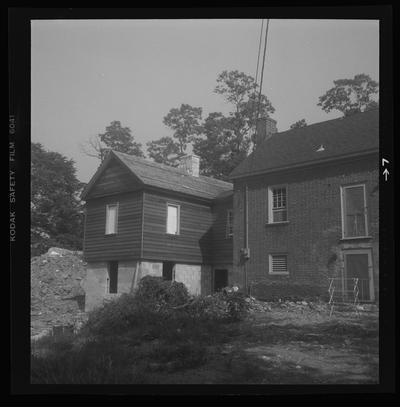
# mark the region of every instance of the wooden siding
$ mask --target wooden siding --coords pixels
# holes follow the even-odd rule
[[[227,237],[227,214],[228,210],[233,208],[233,198],[218,202],[213,205],[213,222],[212,231],[213,263],[214,265],[221,264],[233,264],[233,237]]]
[[[144,192],[144,201],[143,248],[143,258],[162,261],[187,262],[187,263],[208,264],[211,262],[212,258],[211,248],[212,244],[211,238],[212,216],[211,209],[209,205],[197,203],[188,199],[170,197],[167,195]],[[168,235],[166,232],[166,225],[167,203],[180,205],[180,235]]]
[[[140,191],[87,200],[86,206],[84,253],[85,261],[106,261],[126,259],[137,259],[140,257],[142,228],[142,201],[143,193]],[[117,234],[113,235],[105,235],[106,211],[106,204],[118,203],[118,215]]]
[[[114,159],[113,159],[101,175],[96,181],[92,187],[89,194],[85,199],[88,200],[99,197],[131,191],[139,189],[141,187],[139,182],[135,180],[134,176],[130,172]]]

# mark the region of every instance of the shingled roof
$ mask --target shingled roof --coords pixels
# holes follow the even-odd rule
[[[141,158],[111,150],[109,154],[92,179],[94,182],[98,177],[100,172],[104,170],[110,160],[114,158],[130,171],[137,181],[141,182],[144,186],[148,186],[170,191],[181,193],[199,198],[214,199],[227,192],[232,191],[233,187],[231,183],[204,176],[197,177],[190,175],[183,169],[157,163]],[[90,181],[84,195],[87,195],[91,182]]]
[[[367,112],[355,114],[350,116],[313,124],[300,128],[274,134],[257,147],[239,166],[234,169],[229,176],[233,179],[255,174],[259,174],[294,167],[313,164],[320,162],[337,159],[348,156],[366,154],[370,152],[379,151],[379,109],[374,109]]]

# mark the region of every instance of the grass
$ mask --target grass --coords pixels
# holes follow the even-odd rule
[[[32,348],[31,383],[94,384],[162,384],[201,383],[222,384],[233,383],[260,384],[376,383],[378,379],[378,313],[362,313],[359,317],[353,313],[337,312],[330,318],[329,313],[312,310],[284,309],[275,306],[272,311],[252,314],[242,321],[229,322],[211,318],[192,318],[183,313],[177,312],[167,317],[152,313],[144,314],[126,329],[119,332],[84,329],[78,334],[64,334],[58,337],[45,337],[38,340]]]

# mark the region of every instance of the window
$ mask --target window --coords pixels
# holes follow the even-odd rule
[[[367,212],[365,191],[365,187],[364,183],[359,185],[348,186],[342,187],[342,233],[344,238],[359,237],[364,237],[368,235],[367,226]]]
[[[169,234],[178,235],[179,233],[180,213],[180,209],[179,205],[175,205],[169,204],[167,206],[167,233]]]
[[[269,205],[269,223],[273,223],[286,222],[287,220],[287,190],[286,186],[281,186],[277,187],[271,187],[268,189]]]
[[[111,234],[116,234],[117,232],[118,212],[118,204],[111,204],[106,206],[106,229],[105,233],[106,235]]]
[[[118,292],[118,263],[117,261],[116,261],[109,262],[108,267],[107,292],[111,294],[114,294]]]
[[[274,255],[269,255],[269,274],[288,274],[287,263],[287,255],[285,254],[272,254]]]
[[[226,237],[229,238],[233,236],[233,210],[228,210],[227,213],[227,222]]]

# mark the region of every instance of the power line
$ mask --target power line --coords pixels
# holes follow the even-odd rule
[[[262,89],[264,72],[265,61],[267,45],[268,33],[269,23],[269,19],[267,19],[267,23],[265,35],[264,46],[263,61],[261,73],[260,87],[259,89],[258,108],[257,110],[256,123],[259,117],[261,102]]]
[[[264,21],[264,19],[263,18],[261,26],[260,35],[258,51],[257,64],[255,78],[255,83],[257,87],[258,72],[259,66],[259,64],[260,55],[262,40],[262,36]]]

